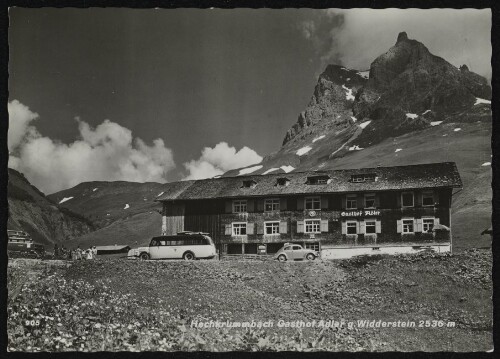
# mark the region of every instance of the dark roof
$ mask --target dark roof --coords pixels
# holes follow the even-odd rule
[[[131,247],[127,245],[109,245],[105,246],[96,246],[96,249],[99,251],[118,251],[126,249],[126,248],[131,249]]]
[[[415,165],[356,169],[295,172],[286,173],[286,177],[290,180],[288,186],[276,186],[277,178],[282,178],[284,174],[251,175],[169,183],[163,187],[164,194],[154,201],[192,200],[199,199],[230,198],[260,196],[275,196],[295,194],[358,192],[359,191],[377,191],[426,188],[462,187],[462,183],[455,163],[450,162]],[[351,175],[375,173],[377,177],[376,181],[368,181],[359,183],[351,182]],[[321,175],[319,174],[330,175],[331,181],[327,184],[307,184],[307,177]],[[242,182],[249,180],[255,180],[257,184],[254,188],[242,187]]]

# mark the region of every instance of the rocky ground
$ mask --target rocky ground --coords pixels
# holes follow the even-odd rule
[[[492,311],[491,252],[487,250],[469,250],[456,255],[424,254],[389,257],[376,256],[340,261],[278,263],[274,261],[160,261],[104,260],[71,262],[16,259],[8,263],[8,346],[10,351],[85,351],[206,350],[211,351],[254,350],[401,351],[485,351],[492,348]],[[191,323],[211,321],[273,323],[273,328],[196,328]],[[361,328],[358,321],[367,320],[375,325],[383,322],[400,323],[396,328]],[[280,321],[312,323],[313,327],[295,328],[279,327]],[[327,328],[327,320],[334,320],[339,327]],[[402,322],[415,322],[415,327],[401,327]]]

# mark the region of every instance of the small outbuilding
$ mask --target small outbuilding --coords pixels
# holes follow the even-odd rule
[[[116,245],[100,246],[96,246],[97,252],[98,257],[115,258],[127,257],[128,252],[131,248],[130,246],[126,245],[120,245],[114,244]]]

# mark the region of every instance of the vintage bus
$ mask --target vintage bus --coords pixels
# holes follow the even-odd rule
[[[141,256],[142,259],[182,259],[186,260],[203,259],[213,259],[216,255],[216,249],[213,240],[209,237],[208,233],[194,232],[181,232],[176,235],[163,236],[153,237],[150,243],[148,255]]]

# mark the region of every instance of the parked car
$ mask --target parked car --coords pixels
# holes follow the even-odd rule
[[[45,247],[41,244],[32,242],[34,241],[29,234],[23,231],[8,230],[8,244],[7,249],[8,253],[8,257],[14,258],[15,257],[38,258],[44,258],[45,254]]]
[[[286,244],[275,254],[274,258],[280,261],[295,260],[313,260],[319,257],[320,255],[318,251],[303,248],[301,245],[293,244]]]

